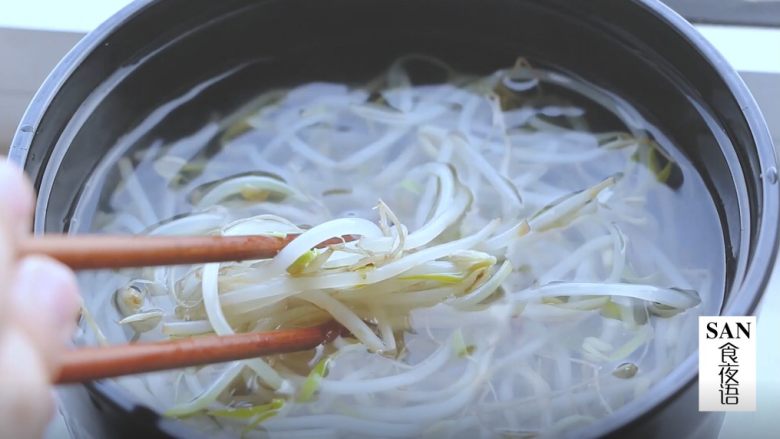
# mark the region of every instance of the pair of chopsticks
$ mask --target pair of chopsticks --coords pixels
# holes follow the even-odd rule
[[[118,346],[77,348],[67,352],[61,360],[59,373],[54,380],[55,384],[83,382],[104,378],[252,358],[267,355],[293,352],[311,349],[345,332],[335,321],[315,327],[281,330],[264,333],[249,333],[226,336],[207,336],[169,341],[136,343]],[[18,243],[16,256],[43,255],[51,257],[76,270],[191,264],[272,258],[297,236],[289,235],[285,238],[262,236],[183,236],[179,237],[78,235],[72,236],[46,235],[41,237],[29,238]],[[341,243],[355,238],[348,236],[323,242],[318,247]]]

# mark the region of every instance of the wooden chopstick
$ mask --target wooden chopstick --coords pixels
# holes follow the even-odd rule
[[[60,371],[54,379],[55,384],[77,383],[112,377],[245,359],[274,354],[287,353],[311,349],[346,332],[337,322],[330,322],[319,326],[306,328],[280,330],[263,333],[248,333],[225,336],[207,336],[160,342],[149,342],[103,347],[80,348],[67,352],[62,359]]]
[[[92,269],[108,269],[150,266],[206,263],[271,258],[298,235],[289,235],[285,238],[265,236],[137,236],[85,235],[44,235],[44,236],[25,239],[18,243],[17,249],[19,258],[30,255],[45,255],[56,259],[75,270]],[[354,239],[352,236],[331,239],[322,243],[318,247],[335,244]]]
[[[251,358],[267,355],[311,349],[340,333],[344,329],[332,322],[318,327],[283,330],[266,333],[252,333],[227,336],[209,336],[169,341],[98,347],[79,348],[66,353],[62,359],[60,371],[53,381],[57,384],[83,382],[103,378]],[[91,235],[46,235],[22,240],[17,244],[17,257],[44,255],[54,258],[74,269],[95,269],[187,264],[272,258],[298,235],[292,235],[282,238],[262,236],[129,236]],[[318,247],[354,240],[352,235],[321,242]]]

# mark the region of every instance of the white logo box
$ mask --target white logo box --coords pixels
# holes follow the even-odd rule
[[[756,316],[699,316],[699,411],[729,412],[734,411],[756,411],[757,362],[756,355],[756,343],[757,331]]]

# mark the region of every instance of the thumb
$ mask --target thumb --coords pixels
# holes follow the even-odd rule
[[[0,279],[11,279],[15,263],[15,241],[28,232],[31,218],[34,198],[32,187],[23,174],[17,167],[0,157]],[[6,304],[8,297],[7,284],[0,288],[0,325],[7,321],[9,313]]]
[[[16,277],[13,283],[10,303],[13,315],[11,317],[16,327],[23,329],[40,353],[44,363],[52,374],[57,370],[57,362],[60,355],[66,348],[75,328],[80,302],[75,276],[69,269],[60,263],[45,257],[30,256],[19,262]]]

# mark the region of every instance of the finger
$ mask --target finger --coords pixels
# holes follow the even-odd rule
[[[25,233],[29,230],[30,220],[33,204],[33,197],[32,188],[19,169],[0,156],[0,279],[9,279],[14,265],[15,254],[14,243],[21,233]],[[8,312],[5,305],[7,294],[7,289],[4,285],[0,290],[0,325],[7,321]]]
[[[0,333],[0,386],[3,390],[0,399],[0,423],[2,430],[0,436],[11,438],[41,438],[54,410],[54,404],[47,370],[35,347],[24,332],[12,326]]]
[[[4,158],[0,156],[0,212],[5,222],[10,228],[13,235],[18,238],[29,232],[31,228],[31,222],[34,204],[34,192],[31,183],[21,170],[15,165],[9,162]]]
[[[56,372],[58,358],[69,343],[75,328],[80,302],[75,276],[69,269],[60,263],[46,257],[32,256],[21,260],[11,289],[11,318],[15,325],[24,330],[41,353],[44,363],[52,374]]]

